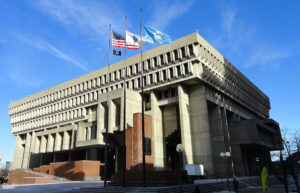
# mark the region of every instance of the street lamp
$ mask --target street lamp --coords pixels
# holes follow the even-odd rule
[[[177,153],[178,151],[179,164],[179,168],[178,166],[179,170],[179,178],[180,192],[182,192],[182,186],[181,188],[182,181],[181,183],[182,178],[181,180],[182,175],[181,173],[182,161],[182,157],[183,151],[184,149],[182,144],[177,144],[176,149]]]
[[[225,165],[227,176],[227,181],[228,191],[230,191],[229,177],[228,164],[227,160],[229,159],[231,155],[230,152],[220,152],[220,157],[225,161]]]
[[[258,176],[259,174],[259,166],[260,158],[258,157],[255,158],[256,164],[256,172]]]

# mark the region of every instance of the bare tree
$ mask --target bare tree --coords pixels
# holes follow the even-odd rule
[[[278,160],[275,162],[273,162],[272,166],[272,170],[279,181],[284,185],[285,191],[287,193],[288,193],[289,189],[288,177],[289,175],[292,177],[298,193],[300,193],[300,188],[298,182],[297,173],[296,171],[299,158],[300,154],[300,139],[297,134],[297,130],[294,135],[294,139],[291,139],[291,143],[288,139],[288,135],[287,130],[285,130],[281,133],[283,133],[283,137],[281,141],[282,145],[281,151],[272,153],[272,158]]]

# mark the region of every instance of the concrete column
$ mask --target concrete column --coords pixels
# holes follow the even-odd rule
[[[179,85],[178,88],[179,112],[180,122],[181,134],[182,144],[184,148],[183,156],[183,160],[184,164],[194,164],[193,150],[192,141],[192,130],[190,121],[189,116],[190,118],[189,108],[190,108],[188,92],[182,85]]]
[[[16,144],[14,153],[14,157],[12,165],[12,169],[14,169],[21,168],[22,166],[22,162],[23,158],[24,148],[22,144],[22,139],[20,135],[16,136]]]
[[[91,126],[88,126],[87,129],[86,133],[87,131],[87,140],[91,140]]]
[[[74,148],[75,140],[75,130],[71,130],[71,143],[70,148],[73,149]]]
[[[47,140],[45,135],[42,135],[41,137],[40,152],[41,153],[45,153],[46,152]]]
[[[99,103],[98,105],[97,116],[97,125],[98,129],[96,130],[100,131],[105,129],[105,106],[104,108],[103,104]]]
[[[163,133],[162,120],[162,112],[159,106],[158,105],[157,97],[155,96],[154,92],[151,92],[151,112],[152,118],[153,136],[156,136],[152,138],[153,142],[152,142],[154,147],[153,148],[153,153],[154,159],[153,157],[154,163],[154,169],[157,170],[163,170],[165,166],[165,159],[164,161],[165,154],[164,137]]]
[[[31,167],[30,165],[31,159],[31,154],[34,153],[35,149],[35,147],[36,135],[34,131],[33,130],[31,137],[30,154],[29,152],[30,156],[29,154],[29,161],[28,166]]]
[[[191,164],[199,164],[203,165],[206,175],[210,175],[214,173],[213,168],[211,145],[210,133],[207,103],[205,96],[205,87],[202,83],[197,85],[189,88],[189,91],[181,86],[178,87],[179,108],[180,114],[180,121],[182,141],[184,148],[184,163]]]
[[[195,160],[194,160],[196,164],[203,164],[207,175],[210,175],[214,173],[213,166],[213,157],[212,153],[210,132],[208,112],[207,101],[205,95],[205,84],[201,84],[193,87],[192,88],[189,96],[190,100],[190,106],[191,120],[193,131],[193,143],[195,155],[194,156]]]
[[[62,150],[69,150],[70,137],[68,132],[66,131],[64,131],[63,139],[63,143]]]
[[[61,150],[62,138],[61,134],[58,132],[55,134],[55,138],[54,151],[60,151]]]
[[[41,141],[40,137],[35,136],[37,137],[35,137],[34,148],[34,153],[39,153],[40,145]]]
[[[28,132],[26,135],[25,147],[24,151],[23,160],[22,168],[28,168],[29,161],[30,155],[31,142],[32,136],[31,138],[31,133]]]
[[[226,152],[224,137],[224,133],[222,119],[220,106],[214,105],[210,105],[208,109],[209,115],[209,122],[211,135],[212,145],[213,160],[215,173],[221,174],[221,175],[225,176],[227,175],[225,161],[220,157],[220,153],[222,152]]]
[[[54,146],[54,136],[51,134],[49,134],[48,137],[47,152],[53,152]]]
[[[116,106],[114,102],[112,102],[114,101],[110,99],[109,102],[110,103],[109,108],[110,108],[109,111],[109,121],[108,130],[109,132],[113,132],[115,126],[116,110]]]

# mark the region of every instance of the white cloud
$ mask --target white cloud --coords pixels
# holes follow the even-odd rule
[[[83,70],[86,71],[88,70],[88,66],[87,66],[86,62],[80,62],[76,60],[72,57],[55,47],[49,43],[42,40],[36,39],[31,39],[19,36],[17,38],[25,43],[30,45],[33,47],[46,52],[51,55],[63,60],[78,67]]]
[[[34,1],[36,7],[43,12],[50,16],[50,17],[63,24],[69,26],[76,28],[82,31],[95,39],[102,39],[105,37],[108,30],[108,25],[112,23],[112,28],[116,30],[120,30],[120,27],[124,27],[123,20],[125,15],[117,5],[117,4],[106,1],[84,1],[84,4],[82,1],[60,0],[56,1],[48,0],[41,1]]]
[[[273,66],[278,65],[278,61],[280,61],[283,59],[289,58],[291,55],[291,53],[285,50],[278,49],[272,48],[274,49],[266,48],[267,49],[258,48],[260,49],[256,49],[252,54],[251,53],[248,59],[245,63],[245,67],[249,67],[257,65],[262,65],[262,67],[266,68],[268,64],[271,64],[271,62]]]
[[[232,26],[235,19],[236,14],[234,10],[233,9],[228,7],[229,8],[226,8],[222,9],[220,14],[221,16],[221,24],[222,28],[228,32],[229,33],[231,33],[232,29]]]
[[[30,79],[29,76],[24,76],[24,71],[17,68],[14,69],[13,68],[9,75],[9,78],[17,85],[21,87],[39,87],[45,82],[42,80],[34,79]]]
[[[203,30],[203,34],[207,34],[207,39],[211,42],[213,46],[220,50],[226,50],[225,54],[229,57],[232,56],[236,59],[240,56],[240,58],[244,58],[242,64],[246,68],[260,65],[263,69],[277,67],[280,65],[282,60],[290,57],[295,54],[291,46],[293,45],[287,45],[283,46],[276,43],[269,43],[265,38],[261,38],[261,34],[258,33],[259,31],[258,27],[246,21],[239,12],[238,8],[230,2],[225,3],[218,1],[219,2],[217,6],[219,11],[218,13],[220,20],[219,24],[214,28],[207,28]],[[233,65],[239,65],[238,63]]]
[[[155,0],[157,1],[153,1],[153,3],[152,8],[153,12],[150,18],[150,22],[146,24],[150,27],[153,27],[162,30],[167,27],[169,23],[170,23],[174,20],[180,17],[188,11],[191,7],[193,3],[193,1],[173,1],[171,2],[167,1],[163,1]]]

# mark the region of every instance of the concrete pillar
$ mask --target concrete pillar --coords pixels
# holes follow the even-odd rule
[[[87,134],[87,140],[91,140],[91,126],[88,126],[86,132],[87,132],[86,136]]]
[[[14,169],[21,168],[22,166],[22,162],[23,158],[24,148],[22,144],[22,139],[20,135],[16,136],[16,144],[14,153],[14,157],[12,165],[12,169]]]
[[[162,112],[159,106],[158,107],[158,102],[157,97],[156,97],[154,92],[151,92],[151,96],[150,94],[151,100],[151,107],[152,123],[153,131],[152,129],[153,135],[154,137],[152,138],[153,142],[152,141],[154,148],[153,146],[153,151],[154,169],[157,170],[163,170],[165,166],[165,159],[164,161],[165,154],[164,137],[163,133],[162,120]]]
[[[182,144],[184,148],[183,157],[183,161],[184,165],[187,164],[194,164],[193,150],[192,143],[192,130],[190,121],[189,116],[190,118],[189,108],[190,108],[188,91],[181,85],[179,85],[178,88],[178,96],[180,124]]]
[[[32,133],[31,139],[32,137],[31,142],[30,149],[30,153],[33,153],[35,150],[35,146],[36,142],[35,144],[36,139],[36,135],[34,131]]]
[[[41,140],[41,137],[36,136],[35,138],[34,147],[34,153],[39,153]]]
[[[103,104],[101,103],[98,104],[97,117],[97,125],[98,129],[96,130],[100,131],[105,129],[105,108]]]
[[[45,153],[46,152],[47,140],[45,135],[42,135],[41,137],[40,152],[41,153]]]
[[[70,149],[73,149],[76,142],[74,141],[76,140],[75,137],[75,130],[71,130],[71,142]]]
[[[62,150],[69,150],[70,137],[68,132],[66,131],[64,131],[63,138],[63,143]]]
[[[109,106],[109,124],[108,128],[109,127],[108,131],[111,132],[113,132],[115,126],[116,112],[116,106],[113,100],[110,99],[109,102],[110,103]]]
[[[54,146],[54,138],[53,134],[49,134],[48,136],[47,151],[48,152],[53,152]]]
[[[26,135],[25,146],[23,158],[22,168],[28,168],[29,165],[27,164],[29,164],[30,152],[31,138],[32,140],[31,133],[28,132]]]
[[[214,173],[213,166],[213,161],[211,146],[211,142],[209,122],[207,102],[205,95],[205,85],[203,84],[192,87],[189,98],[190,98],[190,110],[192,123],[193,133],[193,144],[195,153],[194,158],[195,156],[195,163],[199,164],[203,164],[207,175],[210,175]]]
[[[225,176],[227,175],[225,161],[220,157],[220,153],[228,151],[225,147],[224,134],[222,119],[220,106],[214,105],[210,105],[208,109],[209,115],[209,121],[211,136],[212,146],[213,160],[215,173]]]
[[[205,88],[204,84],[199,84],[189,88],[189,91],[181,85],[178,88],[179,107],[180,115],[180,121],[182,141],[184,148],[184,163],[191,164],[199,164],[203,165],[206,175],[210,175],[214,173],[213,166],[211,146],[211,141],[209,123],[207,104],[205,93]]]
[[[60,151],[61,150],[62,138],[61,134],[58,132],[55,134],[55,138],[54,151]]]

